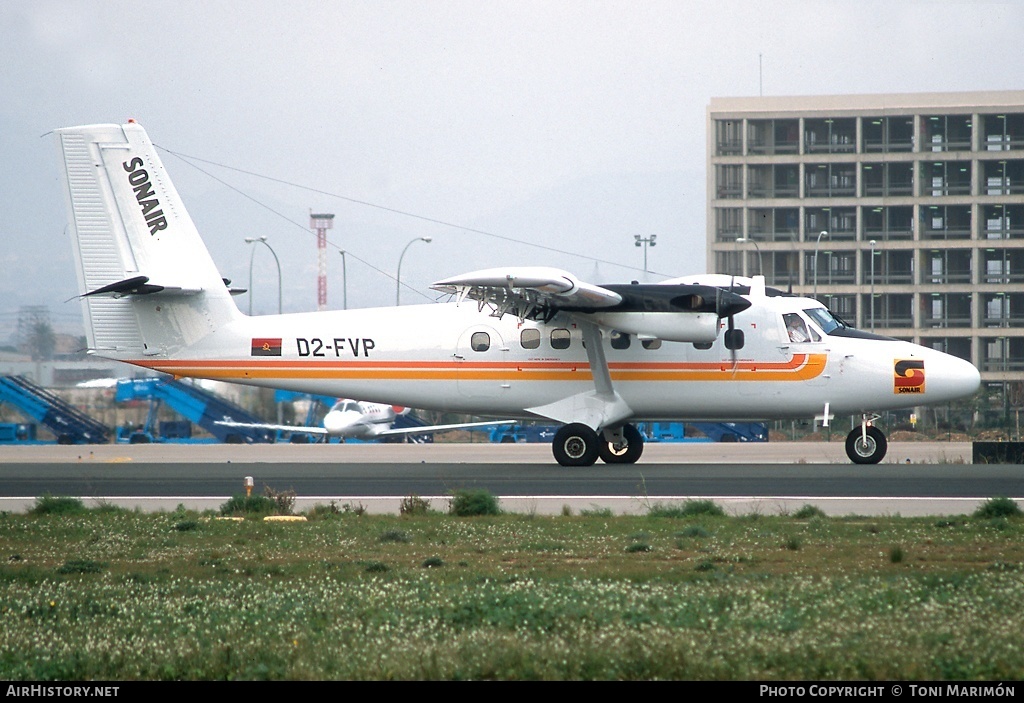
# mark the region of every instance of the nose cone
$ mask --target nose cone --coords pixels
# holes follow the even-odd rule
[[[954,356],[942,353],[936,352],[935,357],[928,359],[928,376],[926,390],[926,394],[930,402],[944,402],[958,400],[971,397],[979,390],[981,382],[980,374],[977,368],[969,362]]]

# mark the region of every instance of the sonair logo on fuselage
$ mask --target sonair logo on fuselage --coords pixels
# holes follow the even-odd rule
[[[144,163],[141,157],[135,157],[129,162],[123,162],[123,168],[128,174],[128,181],[136,194],[136,198],[141,208],[141,212],[149,227],[151,235],[155,235],[157,231],[166,229],[168,224],[154,191],[148,172],[142,168]]]
[[[920,359],[896,359],[894,363],[894,394],[923,394],[925,387],[925,378],[924,361]]]

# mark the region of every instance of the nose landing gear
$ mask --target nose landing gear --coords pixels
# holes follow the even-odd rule
[[[887,450],[887,440],[884,433],[880,429],[870,424],[879,416],[869,416],[865,413],[862,417],[861,427],[853,429],[846,438],[845,446],[848,457],[856,464],[878,464],[884,457]]]

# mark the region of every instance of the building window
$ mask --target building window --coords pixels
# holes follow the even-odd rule
[[[913,284],[914,258],[913,250],[889,250],[877,251],[868,250],[864,252],[863,284]]]
[[[913,149],[914,133],[913,118],[909,116],[899,116],[897,117],[887,117],[865,118],[862,125],[863,141],[863,151],[888,153],[893,152],[911,152]]]
[[[816,241],[821,231],[827,231],[827,241],[856,239],[857,221],[855,208],[842,207],[828,208],[817,208],[807,207],[805,211],[805,241]]]
[[[921,122],[922,151],[942,152],[949,151],[966,151],[971,149],[971,119],[969,115],[938,115],[922,117]]]
[[[854,153],[856,149],[856,118],[828,118],[826,119],[805,119],[804,153]]]
[[[742,153],[742,120],[715,120],[716,140],[716,155],[738,155]]]
[[[1020,328],[1024,323],[1024,293],[1005,293],[1001,292],[984,295],[983,325],[987,327],[1011,327]]]
[[[1024,283],[1024,250],[1012,249],[985,249],[983,256],[983,263],[984,267],[982,283],[996,284],[1007,283]]]
[[[909,163],[865,163],[862,167],[862,195],[887,197],[894,196],[908,196],[913,195],[913,165]]]
[[[1014,239],[1024,237],[1024,205],[986,205],[983,209],[984,231],[981,236],[985,239]]]
[[[795,164],[769,164],[765,165],[752,165],[748,167],[748,175],[747,194],[749,198],[794,198],[799,197],[799,167]]]
[[[748,154],[795,154],[799,152],[799,119],[766,120],[748,120]]]
[[[719,199],[739,199],[743,198],[742,165],[720,165],[716,167],[716,197]]]
[[[829,163],[825,164],[808,164],[805,171],[805,197],[852,197],[856,195],[856,164]]]
[[[986,115],[982,117],[982,149],[989,151],[999,151],[1024,148],[1024,114],[1003,114],[999,115]]]
[[[715,208],[716,228],[716,239],[719,241],[732,241],[743,236],[743,210],[740,208]]]
[[[760,209],[751,209],[748,225],[749,236],[760,241],[797,241],[799,233],[799,208],[762,208]]]
[[[877,327],[887,328],[900,327],[913,327],[913,294],[876,294],[873,298],[869,295],[864,295],[865,307],[868,316],[866,322],[871,330]]]
[[[1016,337],[999,337],[995,338],[982,338],[982,345],[983,355],[981,371],[1019,371],[1024,370],[1024,338]]]
[[[739,251],[720,251],[715,253],[715,272],[727,275],[743,275],[743,260],[742,258],[743,252]]]
[[[939,161],[937,162],[924,162],[920,164],[923,188],[922,195],[938,196],[961,195],[971,195],[971,161]]]
[[[998,161],[983,161],[984,195],[1018,195],[1024,193],[1024,160],[1002,160]]]
[[[921,253],[925,263],[924,270],[924,282],[931,283],[971,283],[971,250],[961,249],[940,249]]]
[[[968,204],[963,206],[929,206],[921,208],[922,236],[928,239],[969,239],[971,234],[971,208]]]
[[[972,300],[970,293],[956,293],[946,294],[934,293],[921,296],[921,327],[937,328],[970,327],[972,322],[971,308]]]

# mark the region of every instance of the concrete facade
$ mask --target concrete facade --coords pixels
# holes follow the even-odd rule
[[[738,275],[765,274],[768,284],[819,299],[854,326],[919,343],[971,360],[981,371],[983,382],[1006,384],[1024,379],[1024,91],[712,99],[707,111],[707,270]]]

